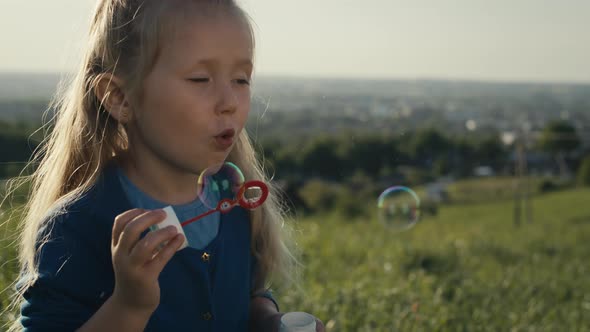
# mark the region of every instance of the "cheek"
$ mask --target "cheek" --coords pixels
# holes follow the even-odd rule
[[[181,108],[174,99],[169,99],[162,95],[154,95],[146,101],[146,106],[140,111],[144,114],[141,114],[142,118],[139,119],[144,129],[152,131],[155,134],[164,134],[166,138],[165,134],[172,131],[174,125],[180,121],[179,117]]]
[[[251,108],[251,97],[250,92],[246,93],[242,96],[240,96],[241,113],[241,117],[242,117],[244,122],[247,118]]]
[[[193,128],[204,122],[198,120],[204,117],[203,110],[207,109],[206,100],[200,97],[185,86],[177,85],[162,86],[160,90],[156,91],[149,100],[150,104],[145,108],[149,110],[146,115],[150,117],[150,122],[157,126],[166,127],[166,130],[178,134],[185,128]]]

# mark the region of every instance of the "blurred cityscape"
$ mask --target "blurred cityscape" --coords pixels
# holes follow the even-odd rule
[[[315,205],[302,198],[308,179],[322,181],[323,187],[333,182],[354,188],[354,177],[366,177],[368,182],[382,188],[392,183],[416,186],[426,184],[434,199],[441,200],[441,181],[475,177],[512,176],[516,175],[559,178],[561,182],[572,183],[590,149],[590,85],[575,84],[527,83],[427,80],[347,80],[274,77],[256,77],[254,81],[252,109],[247,128],[264,158],[265,165],[276,181],[283,181],[285,190],[298,206]],[[56,75],[4,74],[0,76],[0,120],[4,126],[0,175],[10,177],[18,172],[41,137],[39,132],[29,137],[41,124],[41,117],[57,88],[60,77]]]

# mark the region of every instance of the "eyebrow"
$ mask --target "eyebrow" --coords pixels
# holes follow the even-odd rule
[[[253,67],[253,63],[251,59],[246,58],[242,58],[237,61],[232,65],[235,67],[243,67],[245,66],[250,68]],[[219,60],[215,58],[205,58],[207,59],[202,59],[196,62],[195,65],[217,65],[219,64]]]

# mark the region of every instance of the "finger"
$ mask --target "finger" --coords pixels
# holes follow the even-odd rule
[[[139,240],[140,234],[149,228],[149,227],[158,223],[165,219],[165,212],[162,210],[152,210],[144,213],[140,215],[135,218],[130,222],[126,224],[121,233],[119,241],[119,246],[125,253],[129,254],[133,248]]]
[[[147,269],[154,273],[159,274],[168,262],[184,242],[184,237],[182,234],[178,234],[162,248],[147,265]]]
[[[114,222],[112,232],[112,242],[113,246],[117,246],[119,240],[120,234],[126,225],[135,218],[146,211],[142,209],[132,209],[125,212],[116,216]]]
[[[150,232],[135,245],[132,250],[130,254],[132,261],[143,265],[146,262],[152,259],[153,256],[164,246],[166,242],[170,241],[178,232],[174,226],[167,226],[166,228],[156,231]]]

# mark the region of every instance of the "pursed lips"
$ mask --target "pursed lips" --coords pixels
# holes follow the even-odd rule
[[[226,150],[232,146],[233,145],[236,132],[234,128],[229,128],[222,131],[217,135],[214,136],[214,139],[216,146],[222,150]]]

